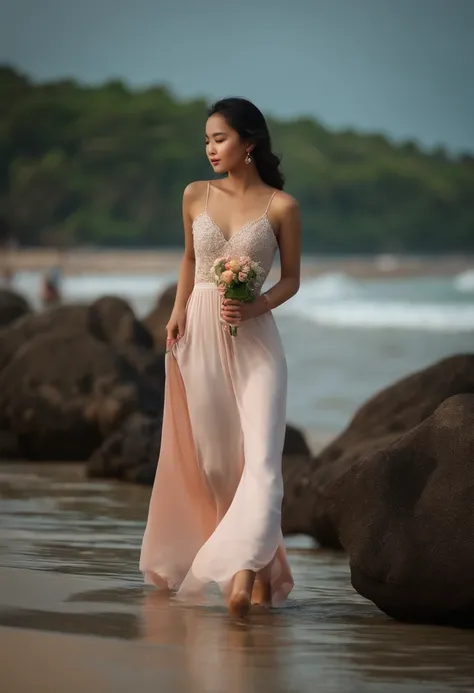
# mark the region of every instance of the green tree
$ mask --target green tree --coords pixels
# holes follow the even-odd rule
[[[188,182],[212,176],[204,154],[205,100],[180,101],[165,87],[132,90],[116,79],[97,87],[86,87],[71,80],[37,84],[8,66],[0,67],[0,215],[7,229],[24,245],[84,243],[108,246],[177,246],[182,244],[181,193]],[[299,200],[303,219],[303,249],[307,252],[365,253],[376,252],[474,252],[474,156],[468,152],[456,158],[440,147],[426,153],[413,141],[394,143],[382,134],[361,134],[353,130],[331,131],[310,117],[284,121],[270,118],[269,123],[275,150],[284,154],[282,164],[287,180],[287,190]]]

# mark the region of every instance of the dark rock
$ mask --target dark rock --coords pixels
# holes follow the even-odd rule
[[[474,530],[473,512],[474,500],[474,394],[460,394],[447,399],[419,424],[384,448],[353,464],[326,489],[342,544],[349,554],[353,587],[362,595],[371,600],[387,614],[400,620],[458,625],[474,625],[474,553],[472,549]]]
[[[35,336],[42,333],[57,331],[66,332],[86,332],[88,328],[88,316],[89,306],[82,304],[73,304],[69,305],[63,305],[45,310],[43,312],[32,315],[25,316],[22,320],[17,322],[11,329],[17,329],[28,338]]]
[[[87,465],[87,474],[91,477],[115,478],[142,484],[153,485],[161,441],[162,418],[149,418],[139,414],[133,414],[122,427],[110,436],[92,456]]]
[[[111,345],[96,339],[91,334],[53,332],[38,335],[17,348],[14,356],[0,372],[0,427],[17,435],[22,454],[25,458],[48,460],[87,460],[95,449],[132,414],[139,411],[148,416],[158,416],[162,410],[163,392],[157,389],[156,383],[140,375],[135,365]]]
[[[8,430],[3,430],[0,426],[0,459],[7,460],[9,461],[21,458],[21,453],[17,435],[13,432]]]
[[[333,521],[326,492],[327,485],[335,481],[352,466],[385,449],[395,441],[430,416],[444,400],[456,394],[474,392],[474,355],[458,355],[444,359],[425,369],[404,378],[377,394],[361,407],[343,433],[321,451],[311,462],[305,461],[299,470],[291,460],[284,461],[283,469],[285,485],[285,497],[283,507],[283,516],[287,529],[295,527],[311,536],[322,545],[333,548],[341,548],[337,528]]]
[[[284,487],[284,500],[282,508],[282,530],[285,535],[296,534],[313,534],[312,528],[308,522],[312,516],[308,504],[312,506],[312,500],[309,495],[304,492],[309,476],[313,473],[314,463],[311,457],[311,451],[304,435],[299,429],[287,423],[283,453],[282,468]]]
[[[162,414],[164,386],[164,359],[152,350],[153,340],[146,328],[136,319],[130,306],[121,299],[106,297],[89,306],[83,305],[62,306],[37,314],[27,315],[0,331],[0,428],[6,441],[15,440],[22,456],[31,459],[87,459],[104,440],[132,414],[139,412],[152,418]],[[10,456],[11,445],[4,444],[0,448],[1,457]]]
[[[165,372],[164,363],[164,354],[159,354],[153,351],[138,347],[129,346],[127,347],[118,347],[116,351],[132,364],[135,368],[138,374],[147,380],[151,386],[157,388],[160,392],[164,391]]]
[[[91,334],[99,340],[111,344],[129,360],[135,361],[138,369],[149,374],[152,372],[158,377],[162,361],[152,354],[153,338],[146,328],[136,319],[130,306],[120,298],[105,297],[90,305],[64,305],[50,309],[38,314],[29,314],[18,320],[12,325],[0,330],[0,372],[14,356],[19,347],[36,336],[47,333],[76,334]]]
[[[18,294],[5,289],[0,289],[0,327],[6,326],[21,317],[31,312],[31,308],[26,300]]]
[[[88,306],[82,305],[69,305],[47,310],[37,314],[27,314],[13,324],[0,330],[0,372],[15,355],[18,349],[38,335],[50,333],[75,334],[86,333],[88,328]]]
[[[166,347],[166,325],[170,317],[174,304],[176,293],[177,283],[171,285],[163,292],[159,298],[156,306],[149,315],[145,318],[144,323],[153,337],[155,349],[160,352],[164,352]]]
[[[153,349],[153,338],[147,327],[137,320],[131,307],[124,299],[112,296],[106,296],[97,300],[89,307],[88,318],[88,329],[96,338],[111,344],[126,346],[131,345],[147,349]]]
[[[294,455],[309,456],[311,455],[311,451],[304,435],[302,431],[296,427],[287,423],[285,436],[283,454],[286,455]]]
[[[140,375],[146,377],[161,391],[164,386],[164,360],[153,351],[153,338],[147,327],[137,320],[130,305],[123,298],[106,296],[95,301],[89,308],[88,315],[87,329],[98,339],[113,345],[121,355],[134,365]]]
[[[318,538],[321,544],[333,546],[333,542],[328,540],[322,532],[321,527],[313,522],[314,510],[314,505],[317,500],[311,491],[315,476],[318,468],[314,460],[306,455],[288,455],[283,454],[282,467],[284,490],[284,498],[282,508],[282,530],[284,535],[305,534],[314,538]],[[340,544],[336,535],[336,545]]]

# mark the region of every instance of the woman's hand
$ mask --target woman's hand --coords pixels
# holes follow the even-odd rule
[[[186,322],[186,313],[185,308],[174,308],[166,327],[166,351],[168,351],[184,334]]]
[[[249,319],[258,317],[268,311],[268,305],[266,299],[260,295],[254,301],[248,302],[223,297],[221,305],[221,316],[224,321],[232,325],[237,325]]]

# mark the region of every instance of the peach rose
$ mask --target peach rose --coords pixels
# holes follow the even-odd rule
[[[227,284],[231,283],[234,279],[235,277],[234,273],[230,270],[227,270],[221,273],[221,280]]]
[[[233,259],[229,261],[229,267],[225,267],[228,269],[232,270],[232,271],[237,273],[241,268],[240,269],[240,264],[237,260]]]

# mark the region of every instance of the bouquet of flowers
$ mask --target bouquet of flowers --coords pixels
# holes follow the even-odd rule
[[[259,262],[253,260],[247,256],[242,256],[237,259],[228,256],[224,256],[216,259],[213,264],[212,269],[213,278],[220,292],[227,298],[248,302],[254,300],[256,284],[263,275],[263,269]],[[224,323],[228,326],[231,336],[237,336],[237,326]],[[225,322],[222,318],[220,322]]]

